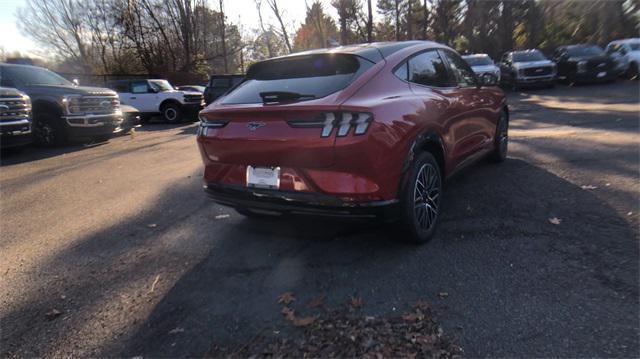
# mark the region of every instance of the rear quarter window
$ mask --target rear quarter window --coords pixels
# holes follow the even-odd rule
[[[262,103],[261,92],[291,92],[306,95],[310,98],[322,98],[345,88],[363,73],[375,64],[356,55],[344,54],[313,54],[265,61],[254,65],[249,68],[245,81],[224,97],[223,104]]]

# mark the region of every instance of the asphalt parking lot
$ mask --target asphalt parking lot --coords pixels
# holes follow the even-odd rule
[[[363,314],[374,316],[392,316],[419,300],[430,302],[445,333],[456,339],[466,356],[639,357],[639,224],[640,98],[638,82],[622,81],[610,84],[523,91],[509,95],[511,109],[510,156],[504,164],[481,163],[453,178],[445,187],[445,206],[436,238],[424,247],[401,243],[392,227],[381,223],[320,220],[251,220],[207,200],[201,189],[201,162],[194,138],[196,124],[179,126],[151,125],[105,144],[47,149],[27,148],[19,152],[3,152],[0,170],[1,205],[0,274],[0,354],[4,357],[43,356],[201,356],[215,343],[229,344],[245,341],[258,333],[277,333],[285,326],[277,299],[282,292],[294,292],[299,311],[312,299],[324,295],[327,307],[340,308],[352,295],[363,299]]]

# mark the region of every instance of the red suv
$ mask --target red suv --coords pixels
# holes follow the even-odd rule
[[[495,86],[497,79],[488,74],[478,80],[470,67],[454,50],[434,42],[410,41],[356,45],[298,53],[256,63],[250,67],[243,83],[201,112],[198,143],[205,166],[204,179],[206,192],[218,203],[234,207],[240,213],[249,216],[279,215],[284,213],[356,217],[385,217],[399,220],[410,241],[425,242],[432,236],[442,206],[442,180],[463,167],[487,155],[497,161],[505,160],[507,150],[508,110],[503,92]]]

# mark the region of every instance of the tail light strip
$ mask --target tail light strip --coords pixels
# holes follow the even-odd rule
[[[351,128],[354,127],[353,135],[361,135],[365,134],[372,120],[371,114],[367,113],[354,113],[350,112],[338,113],[328,112],[312,119],[296,119],[287,121],[288,125],[294,128],[322,128],[321,137],[329,137],[333,131],[334,128],[337,128],[336,137],[342,137],[347,136]]]

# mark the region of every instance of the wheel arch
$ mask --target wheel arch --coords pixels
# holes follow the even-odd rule
[[[62,116],[63,112],[61,106],[57,103],[47,100],[43,99],[39,99],[34,101],[32,105],[32,115],[35,119],[40,113],[52,113],[58,116]]]
[[[402,178],[399,184],[398,193],[402,193],[402,189],[405,187],[407,180],[407,173],[417,154],[424,152],[429,152],[434,156],[439,167],[444,180],[448,169],[446,165],[446,148],[440,134],[434,130],[427,130],[416,137],[413,141],[402,168]]]
[[[170,98],[162,101],[159,107],[160,111],[163,111],[164,107],[170,104],[173,104],[179,106],[181,109],[182,105],[183,104],[178,101],[178,100],[171,98]]]

